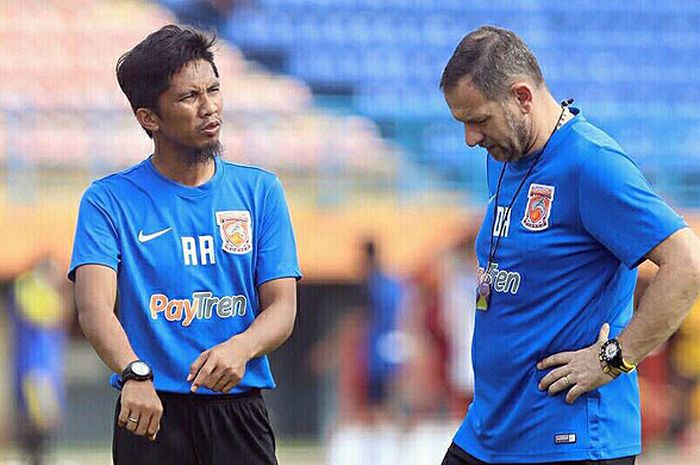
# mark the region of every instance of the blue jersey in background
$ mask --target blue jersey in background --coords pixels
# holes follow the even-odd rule
[[[380,270],[373,270],[369,275],[367,281],[370,308],[369,323],[369,343],[368,372],[370,385],[387,382],[395,373],[403,360],[398,335],[402,300],[404,290],[402,284],[399,280]]]
[[[67,317],[62,296],[55,286],[37,272],[30,270],[17,278],[10,288],[9,297],[9,316],[13,365],[13,380],[18,409],[23,421],[27,422],[33,430],[48,430],[58,426],[65,402],[64,370],[66,338],[66,323]]]

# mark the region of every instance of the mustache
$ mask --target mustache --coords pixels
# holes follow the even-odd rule
[[[202,130],[208,126],[212,124],[217,124],[221,126],[223,122],[223,120],[220,116],[216,118],[212,118],[206,121],[202,124],[199,126],[199,130]]]

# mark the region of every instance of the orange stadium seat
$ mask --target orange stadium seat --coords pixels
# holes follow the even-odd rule
[[[53,111],[37,115],[34,119],[22,132],[22,137],[16,137],[15,149],[18,159],[28,166],[68,166],[85,163],[88,157],[89,143],[89,136],[88,127],[81,118]]]
[[[0,102],[4,108],[28,108],[33,111],[52,115],[55,110],[69,111],[90,119],[101,118],[100,112],[130,114],[128,104],[117,86],[114,69],[118,56],[151,31],[174,19],[157,5],[129,2],[69,0],[62,2],[12,2],[6,6],[9,27],[2,32],[4,61],[0,66]],[[314,108],[310,88],[291,77],[273,75],[246,61],[238,49],[221,42],[217,58],[224,88],[228,118],[238,122],[234,125],[240,129],[224,138],[230,154],[277,169],[296,171],[328,162],[335,168],[369,168],[373,165],[392,164],[391,150],[381,141],[376,130],[365,131],[374,124],[366,120],[357,125],[358,118],[324,115]],[[84,141],[99,142],[100,157],[105,163],[98,165],[105,170],[127,165],[124,147],[143,149],[148,143],[132,119],[130,123],[136,129],[112,128],[113,133],[123,135],[118,144],[110,142],[112,135],[104,138],[77,135],[87,127],[82,118],[64,118],[53,130],[51,120],[37,114],[38,123],[28,129],[39,137],[33,160],[49,160],[53,163],[81,166],[88,154]],[[65,153],[51,155],[52,140],[63,141],[66,134],[73,134],[79,146],[70,157]],[[139,159],[143,152],[129,157]],[[32,85],[26,84],[30,75]]]
[[[67,258],[79,194],[90,179],[128,166],[142,159],[152,151],[152,144],[135,121],[128,103],[118,87],[114,71],[118,57],[152,31],[175,19],[158,5],[142,2],[95,0],[48,1],[4,2],[0,5],[0,43],[3,58],[0,62],[0,169],[12,162],[23,168],[11,175],[19,176],[28,169],[40,174],[45,170],[60,169],[62,173],[74,173],[62,185],[66,192],[60,195],[45,191],[41,182],[27,182],[28,189],[39,189],[27,198],[38,198],[31,211],[32,221],[20,221],[15,228],[0,235],[0,240],[33,237],[31,231],[37,228],[63,232],[56,235],[52,247],[63,260]],[[260,165],[277,172],[287,183],[300,216],[311,215],[315,222],[321,218],[301,195],[323,186],[340,185],[340,175],[354,179],[392,179],[395,175],[395,149],[384,142],[375,123],[362,117],[331,114],[315,106],[310,87],[293,77],[273,74],[246,60],[238,49],[221,41],[216,56],[225,98],[225,120],[222,135],[226,158],[238,162]],[[304,263],[315,262],[312,276],[329,271],[340,276],[352,272],[351,267],[336,258],[322,259],[323,241],[314,246],[307,242]],[[39,242],[28,241],[26,249],[0,252],[0,261],[5,274],[19,270],[31,250],[46,248]],[[350,239],[379,224],[378,219],[356,220],[357,212],[344,213],[351,228],[343,233]],[[16,215],[24,206],[14,206],[5,186],[0,189],[0,214]],[[321,236],[309,228],[304,237]],[[18,177],[9,183],[24,184]],[[347,255],[355,243],[348,242]],[[56,211],[70,212],[56,217]],[[328,232],[337,228],[329,223]]]

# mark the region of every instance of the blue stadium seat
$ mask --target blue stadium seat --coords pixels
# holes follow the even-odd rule
[[[691,189],[682,171],[699,173],[700,153],[689,150],[690,135],[699,136],[697,106],[700,102],[700,9],[692,2],[639,0],[632,5],[624,2],[592,2],[588,0],[497,2],[486,0],[383,0],[259,0],[253,9],[242,9],[232,16],[222,34],[255,58],[268,49],[287,57],[285,71],[310,82],[313,88],[326,92],[341,88],[353,111],[372,117],[405,148],[408,157],[426,163],[427,169],[455,172],[472,188],[467,171],[475,168],[465,155],[459,127],[452,124],[437,86],[444,66],[464,33],[486,22],[518,31],[537,55],[550,88],[557,98],[575,96],[587,115],[615,135],[651,177],[673,191],[674,175],[685,183],[678,196],[700,191],[700,176]],[[176,10],[188,0],[162,0]]]

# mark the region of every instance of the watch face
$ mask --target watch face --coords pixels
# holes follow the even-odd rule
[[[131,365],[131,370],[135,375],[140,376],[147,376],[150,372],[150,368],[143,362],[136,362]]]
[[[618,351],[618,347],[614,344],[608,344],[605,349],[605,356],[608,360],[612,360],[617,355]]]

